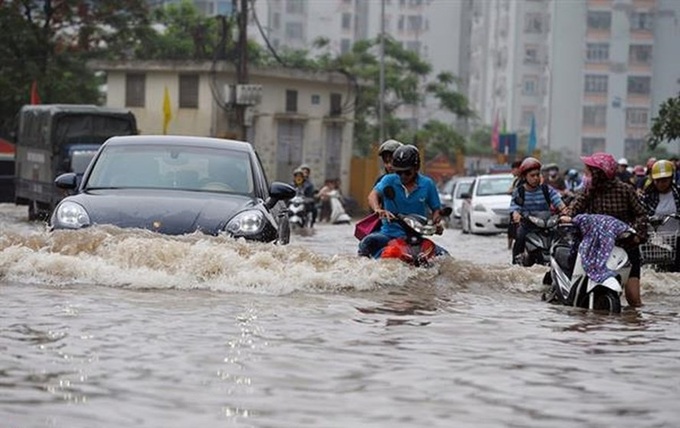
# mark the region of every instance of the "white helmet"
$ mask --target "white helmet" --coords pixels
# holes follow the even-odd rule
[[[624,157],[623,157],[619,159],[617,163],[621,166],[628,166],[628,160]]]

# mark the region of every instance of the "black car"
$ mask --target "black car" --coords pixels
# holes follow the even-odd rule
[[[61,174],[55,181],[56,187],[76,193],[65,198],[57,205],[50,218],[50,228],[55,229],[77,229],[94,225],[113,225],[124,228],[141,228],[171,235],[187,234],[197,231],[212,235],[225,233],[231,236],[264,242],[288,243],[290,234],[285,205],[279,202],[295,196],[295,189],[287,183],[273,182],[270,187],[256,152],[249,143],[215,138],[180,136],[136,136],[112,137],[103,144],[81,178],[74,173]]]

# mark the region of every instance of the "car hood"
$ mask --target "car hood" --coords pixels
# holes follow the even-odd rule
[[[487,196],[475,196],[472,203],[472,205],[481,204],[489,208],[502,208],[509,209],[511,199],[511,195],[491,195]]]
[[[125,228],[143,228],[166,234],[178,235],[199,231],[210,234],[216,234],[223,230],[229,219],[245,208],[258,206],[257,200],[244,195],[225,195],[203,192],[124,189],[126,190],[97,190],[72,196],[66,199],[80,204],[86,209],[92,224],[110,224]]]

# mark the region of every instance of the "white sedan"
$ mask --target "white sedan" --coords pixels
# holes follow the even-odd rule
[[[464,196],[461,212],[462,229],[463,233],[492,234],[505,232],[509,224],[509,210],[511,198],[510,190],[514,179],[513,174],[489,174],[476,177],[470,188],[470,193]]]

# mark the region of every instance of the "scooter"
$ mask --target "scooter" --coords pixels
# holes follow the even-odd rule
[[[525,237],[525,249],[524,253],[518,255],[520,265],[528,267],[537,264],[546,266],[550,265],[550,255],[551,247],[559,220],[559,216],[555,215],[549,216],[548,218],[525,214],[522,214],[522,221],[529,225],[530,228]]]
[[[677,271],[679,266],[676,266],[678,240],[679,236],[677,228],[673,228],[666,230],[663,226],[667,225],[670,220],[680,220],[680,215],[676,214],[649,216],[649,223],[652,229],[649,234],[648,239],[645,243],[640,245],[640,249],[642,258],[642,264],[650,266],[657,272]]]
[[[288,201],[288,211],[289,215],[288,219],[289,223],[294,230],[296,229],[311,228],[312,226],[312,213],[307,209],[308,200],[309,199],[301,195],[297,195]]]
[[[406,233],[405,237],[390,240],[387,245],[380,254],[380,258],[397,258],[408,264],[418,267],[427,267],[431,265],[434,257],[436,256],[436,246],[434,242],[426,237],[438,234],[437,225],[432,222],[432,220],[420,215],[411,214],[407,215],[401,214],[396,214],[393,220],[399,224]],[[441,212],[442,217],[449,217],[452,211],[451,207],[444,207]]]
[[[570,224],[562,224],[557,227],[557,238],[552,245],[550,255],[550,265],[551,269],[545,276],[543,281],[545,285],[550,285],[550,291],[543,295],[543,300],[552,303],[560,303],[564,305],[614,313],[621,313],[621,302],[620,298],[623,288],[629,277],[631,265],[625,250],[618,245],[614,247],[606,263],[607,268],[615,272],[617,276],[608,278],[600,283],[589,277],[584,269],[580,254],[574,248],[579,239],[580,232],[577,226]],[[617,242],[631,238],[634,234],[634,230],[630,229],[617,238]]]

